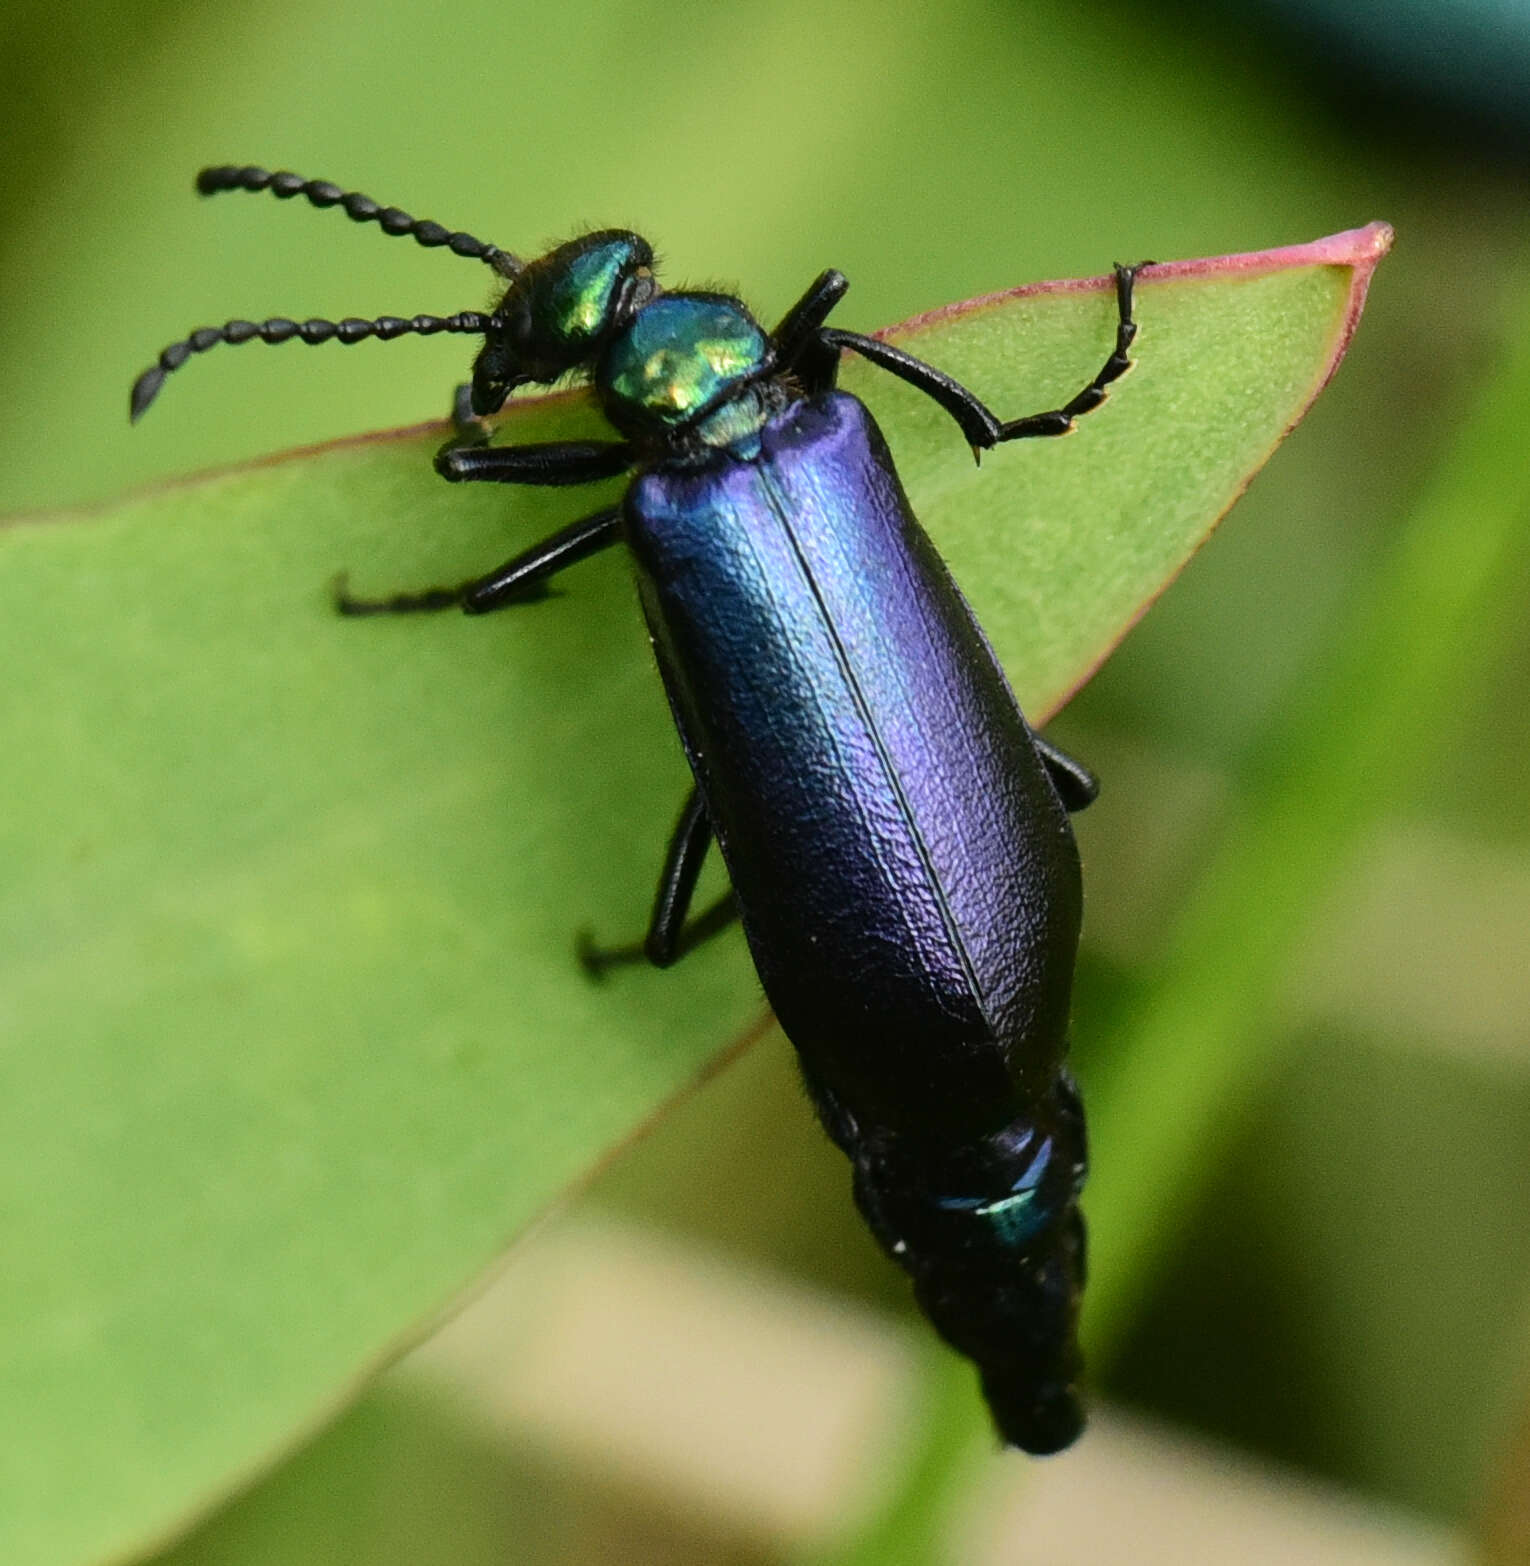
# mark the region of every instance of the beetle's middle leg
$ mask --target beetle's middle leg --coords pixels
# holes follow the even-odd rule
[[[1038,733],[1032,732],[1033,744],[1064,807],[1071,814],[1083,810],[1097,798],[1099,791],[1099,780],[1089,768]]]
[[[693,919],[687,919],[695,888],[714,834],[699,789],[693,786],[679,817],[666,854],[647,934],[641,942],[615,947],[598,947],[586,932],[578,940],[578,958],[592,977],[601,977],[609,967],[645,961],[657,967],[667,968],[732,922],[739,914],[736,899],[731,890]]]
[[[620,508],[611,507],[582,518],[526,549],[489,573],[453,586],[438,586],[369,600],[350,596],[343,575],[333,584],[336,611],[347,616],[432,612],[456,607],[477,614],[547,596],[546,581],[556,573],[620,540]]]

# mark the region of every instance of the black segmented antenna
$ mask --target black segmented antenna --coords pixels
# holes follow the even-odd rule
[[[440,332],[478,334],[485,332],[493,319],[487,312],[468,311],[445,317],[419,314],[409,319],[387,316],[375,319],[347,318],[337,322],[314,317],[300,323],[286,318],[271,318],[259,323],[235,319],[220,327],[202,327],[162,350],[156,363],[137,378],[130,393],[130,420],[136,422],[152,403],[168,374],[179,368],[192,356],[220,343],[239,344],[256,339],[275,345],[296,338],[310,345],[336,340],[346,345],[374,337],[385,341],[406,334],[432,335]]]
[[[354,222],[377,222],[387,235],[412,237],[425,248],[447,247],[455,254],[484,261],[504,277],[511,278],[524,268],[524,263],[514,255],[462,231],[451,231],[434,221],[416,219],[398,207],[385,207],[360,192],[346,192],[330,181],[306,179],[289,171],[270,172],[257,166],[220,165],[202,169],[196,177],[196,190],[204,196],[235,190],[258,192],[268,190],[280,200],[301,196],[317,208],[341,207]]]
[[[297,338],[310,345],[335,340],[347,345],[372,337],[385,341],[409,333],[428,335],[442,332],[475,334],[485,332],[493,319],[489,314],[470,310],[445,317],[418,315],[408,319],[388,315],[372,320],[351,317],[337,322],[314,317],[300,323],[280,316],[263,321],[231,320],[221,327],[202,327],[162,350],[155,364],[136,379],[130,395],[130,417],[135,423],[153,402],[167,376],[193,356],[223,342],[235,345],[257,339],[273,345]],[[257,166],[220,165],[202,169],[196,177],[196,190],[204,196],[228,191],[269,192],[283,201],[300,195],[317,208],[339,207],[355,222],[375,222],[390,236],[409,236],[426,248],[444,247],[457,255],[482,261],[507,280],[524,270],[525,263],[510,252],[430,220],[418,220],[398,207],[385,207],[362,193],[345,191],[329,181],[307,179],[289,171],[270,172]]]

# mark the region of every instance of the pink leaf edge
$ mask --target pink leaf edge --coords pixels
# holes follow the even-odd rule
[[[1138,274],[1141,284],[1234,273],[1252,274],[1319,266],[1347,266],[1354,271],[1343,324],[1323,376],[1314,384],[1313,397],[1326,385],[1343,358],[1361,314],[1373,271],[1392,246],[1393,230],[1389,223],[1379,221],[1302,244],[1214,257],[1149,264]],[[436,436],[446,428],[447,421],[437,419],[384,430],[362,432],[154,481],[129,491],[127,495],[48,510],[0,515],[0,527],[90,518],[128,499],[139,499],[236,475],[242,471],[271,467],[333,453]],[[1114,288],[1114,276],[1108,275],[1033,282],[937,308],[876,330],[872,335],[891,340],[1021,298],[1051,294],[1084,293]],[[576,386],[512,403],[500,420],[534,405],[586,400],[589,390]]]
[[[1319,266],[1347,266],[1356,270],[1363,289],[1377,265],[1390,249],[1395,235],[1390,223],[1379,221],[1302,244],[1203,258],[1144,264],[1138,274],[1139,282],[1146,283],[1233,273],[1257,274]],[[877,331],[878,337],[921,329],[936,323],[1022,298],[1050,294],[1104,291],[1115,287],[1113,273],[1094,276],[1031,282],[932,309]]]
[[[1353,272],[1344,320],[1324,373],[1314,388],[1313,396],[1325,386],[1344,357],[1359,320],[1376,266],[1392,247],[1395,230],[1385,221],[1376,221],[1301,244],[1256,251],[1144,265],[1138,273],[1139,286],[1182,279],[1211,278],[1233,274],[1253,275],[1323,266],[1349,267]],[[1023,298],[1056,294],[1084,293],[1114,289],[1113,273],[1088,277],[1033,282],[940,307],[878,330],[871,335],[892,340]]]

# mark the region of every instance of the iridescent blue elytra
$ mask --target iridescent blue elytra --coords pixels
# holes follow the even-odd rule
[[[949,413],[975,451],[1014,439],[1065,433],[1128,367],[1134,268],[1116,268],[1116,344],[1095,379],[1061,408],[1003,422],[961,384],[884,342],[824,325],[848,285],[827,270],[770,333],[730,294],[660,291],[646,240],[619,229],[583,235],[532,262],[322,181],[228,165],[199,175],[200,191],[271,190],[490,264],[505,284],[493,311],[368,320],[231,322],[172,343],[133,388],[134,418],[189,356],[221,342],[329,341],[453,330],[484,338],[436,467],[449,480],[563,485],[634,471],[622,503],[579,519],[480,579],[377,600],[337,598],[345,614],[499,608],[537,595],[550,575],[618,541],[630,550],[660,672],[693,776],[642,943],[580,951],[592,975],[636,959],[666,967],[736,916],[827,1131],[851,1159],[857,1204],[940,1333],[975,1362],[1001,1436],[1032,1453],[1066,1447],[1082,1426],[1075,1327],[1085,1259],[1078,1199],[1086,1168],[1082,1109],[1064,1066],[1071,985],[1083,900],[1069,816],[1095,793],[1089,773],[1031,732],[968,605],[914,516],[881,433],[863,404],[834,387],[841,353],[852,350],[925,392]],[[519,384],[550,382],[572,371],[590,380],[619,439],[494,447],[481,423]],[[733,888],[719,905],[687,918],[703,859],[715,838]]]

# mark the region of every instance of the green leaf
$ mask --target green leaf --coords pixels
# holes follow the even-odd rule
[[[573,933],[636,934],[685,776],[620,558],[580,566],[557,599],[496,617],[341,621],[328,610],[326,581],[346,566],[362,593],[468,577],[611,494],[442,486],[430,472],[435,426],[338,444],[196,478],[90,511],[20,519],[0,529],[0,614],[6,653],[0,722],[0,1203],[7,1238],[0,1343],[0,1559],[19,1565],[99,1559],[171,1535],[309,1431],[476,1278],[519,1230],[762,1022],[757,984],[736,934],[665,975],[634,971],[591,986],[574,967]],[[1379,224],[1306,247],[1157,268],[1140,281],[1138,367],[1074,436],[990,452],[980,472],[947,418],[910,390],[852,361],[843,379],[878,412],[917,508],[976,605],[1033,717],[1054,711],[1174,574],[1316,394],[1341,357],[1390,231]],[[1115,311],[1107,279],[1021,289],[913,321],[887,334],[970,384],[1007,415],[1065,402],[1104,357]],[[599,428],[588,400],[565,394],[512,406],[499,438],[545,441]],[[155,418],[170,419],[195,365],[170,384]]]

